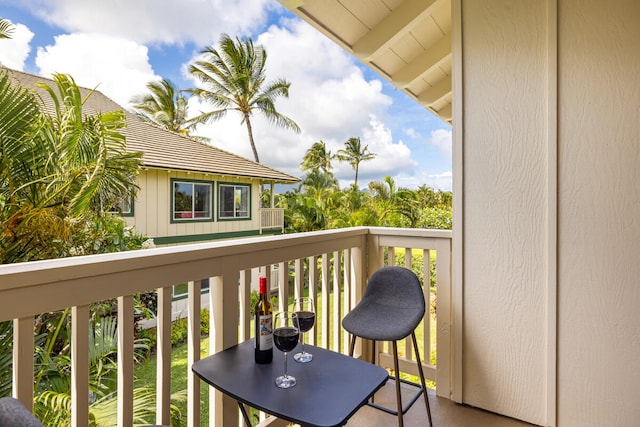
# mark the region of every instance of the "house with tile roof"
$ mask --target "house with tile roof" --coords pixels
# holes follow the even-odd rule
[[[97,90],[85,101],[84,110],[89,114],[120,110],[125,111],[127,126],[121,132],[126,138],[127,150],[143,153],[141,170],[137,178],[138,189],[134,199],[119,208],[128,226],[135,227],[136,232],[153,238],[156,245],[166,245],[267,234],[281,234],[284,228],[284,210],[273,208],[273,196],[270,208],[261,208],[260,203],[260,186],[270,186],[273,194],[275,184],[292,184],[298,182],[299,178],[212,146],[160,128],[144,121]],[[54,87],[53,80],[31,74],[9,70],[13,76],[25,87],[36,90],[36,83],[43,82]],[[45,108],[53,108],[50,97],[44,95]],[[83,95],[89,94],[90,89],[81,88]]]

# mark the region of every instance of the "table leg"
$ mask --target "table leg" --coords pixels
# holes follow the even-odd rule
[[[243,404],[239,401],[237,402],[247,427],[251,427],[251,423],[245,408]]]

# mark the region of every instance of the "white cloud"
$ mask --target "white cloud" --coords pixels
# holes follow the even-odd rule
[[[414,139],[420,138],[421,136],[421,134],[417,132],[414,128],[407,128],[409,129],[404,129],[404,133],[408,136]]]
[[[278,128],[257,114],[251,119],[254,135],[261,162],[294,175],[301,175],[299,166],[306,151],[315,141],[323,140],[334,155],[350,137],[360,137],[362,144],[368,146],[370,152],[378,154],[376,159],[361,163],[358,182],[364,188],[371,179],[379,180],[385,175],[395,175],[398,171],[416,168],[417,162],[411,158],[411,151],[402,141],[394,143],[389,127],[378,118],[387,116],[387,109],[393,100],[382,92],[382,83],[378,80],[366,80],[361,70],[352,58],[336,45],[307,25],[297,21],[282,21],[283,27],[272,26],[256,40],[256,44],[263,45],[268,53],[267,68],[267,79],[272,80],[282,77],[291,82],[289,99],[280,98],[275,103],[280,112],[294,119],[302,129],[302,134],[296,134],[289,130]],[[240,117],[232,112],[216,123],[200,127],[196,133],[210,137],[216,146],[252,159],[246,128],[240,124]],[[351,185],[355,173],[348,164],[334,161],[334,171],[342,186]],[[192,99],[192,114],[209,109]]]
[[[259,115],[252,117],[254,135],[262,163],[294,175],[302,175],[299,166],[306,151],[314,142],[322,139],[333,153],[344,147],[344,142],[351,137],[359,137],[377,157],[360,165],[359,184],[364,188],[370,180],[382,180],[386,174],[422,185],[435,178],[419,174],[420,163],[407,144],[398,138],[403,135],[411,145],[430,132],[422,124],[402,121],[411,115],[405,108],[403,116],[391,116],[389,108],[394,100],[384,92],[381,79],[366,77],[372,75],[351,56],[313,28],[297,19],[280,17],[280,23],[265,29],[268,14],[281,7],[274,0],[244,0],[240,3],[217,0],[159,0],[100,2],[93,0],[24,0],[23,5],[48,22],[61,27],[72,34],[56,36],[52,45],[37,48],[36,64],[45,76],[57,71],[71,74],[81,86],[94,87],[127,108],[133,96],[143,93],[148,82],[159,78],[151,65],[148,46],[153,46],[155,60],[164,62],[162,72],[169,72],[170,60],[160,57],[181,44],[192,43],[186,49],[216,42],[223,31],[233,35],[254,34],[255,43],[265,46],[268,53],[267,70],[268,81],[282,77],[291,82],[290,97],[276,101],[277,110],[295,120],[302,129],[301,135],[275,126]],[[195,133],[212,138],[214,145],[253,160],[246,130],[239,117],[232,112],[221,121],[202,127]],[[434,131],[425,142],[451,152],[450,131]],[[334,171],[345,187],[352,182],[354,173],[348,164],[335,162]],[[192,99],[192,115],[207,107]],[[175,69],[181,68],[186,81],[185,64],[175,63]]]
[[[54,45],[39,47],[35,61],[42,75],[48,77],[53,73],[61,73],[70,74],[80,86],[91,88],[97,87],[103,93],[121,105],[127,107],[132,96],[143,93],[148,82],[159,78],[154,73],[149,62],[147,47],[126,39],[99,34],[87,33],[72,34],[56,36]]]
[[[139,0],[134,1],[64,0],[22,0],[22,6],[28,8],[41,19],[62,28],[68,32],[95,32],[125,37],[141,43],[156,43],[181,44],[191,40],[199,44],[207,44],[220,33],[225,32],[232,34],[248,34],[265,24],[268,10],[276,6],[274,0],[245,0],[239,1],[217,0]]]
[[[440,174],[435,174],[419,173],[413,176],[409,176],[401,173],[394,178],[397,187],[401,188],[415,189],[422,185],[426,185],[437,190],[448,191],[452,191],[452,171],[447,171]]]
[[[34,36],[34,34],[29,28],[22,24],[14,24],[14,31],[11,39],[4,39],[0,40],[0,64],[6,67],[17,70],[23,71],[24,69],[25,62],[31,50],[30,43]]]
[[[440,151],[446,158],[451,159],[452,155],[452,130],[438,129],[431,132],[431,137],[429,143],[437,147]]]

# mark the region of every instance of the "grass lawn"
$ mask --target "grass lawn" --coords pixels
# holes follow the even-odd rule
[[[173,393],[187,389],[187,375],[189,367],[187,365],[187,345],[183,344],[172,348],[171,362],[171,392]],[[135,367],[134,374],[136,379],[135,384],[136,387],[156,387],[156,356],[153,355]],[[201,425],[208,426],[208,398],[209,386],[202,381],[200,386],[201,392]],[[182,425],[186,425],[187,419],[187,413],[186,402],[179,402],[175,405],[180,409],[182,416]],[[205,357],[208,353],[209,341],[208,337],[201,340],[201,357]]]

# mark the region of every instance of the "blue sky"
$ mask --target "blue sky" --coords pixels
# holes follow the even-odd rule
[[[70,73],[81,86],[95,87],[128,109],[131,97],[145,93],[145,84],[152,79],[168,78],[181,88],[197,86],[185,69],[205,46],[216,45],[221,33],[250,38],[267,49],[267,79],[284,78],[291,82],[290,97],[276,102],[277,109],[297,122],[303,130],[301,134],[277,128],[256,116],[253,121],[257,147],[262,163],[297,176],[302,175],[299,166],[305,152],[314,141],[323,140],[334,154],[349,137],[359,137],[377,157],[360,165],[359,183],[362,188],[371,180],[382,180],[387,175],[393,177],[397,186],[409,188],[425,185],[451,191],[451,128],[322,35],[286,10],[275,0],[140,0],[127,2],[114,0],[0,0],[0,16],[17,25],[13,40],[0,40],[0,62],[7,67],[49,77],[53,72]],[[245,128],[241,126],[239,117],[229,114],[225,119],[197,130],[197,134],[211,137],[213,145],[252,159]],[[334,161],[334,172],[343,188],[353,181],[354,172],[348,164]],[[190,104],[191,113],[196,114],[209,108],[193,99]]]

